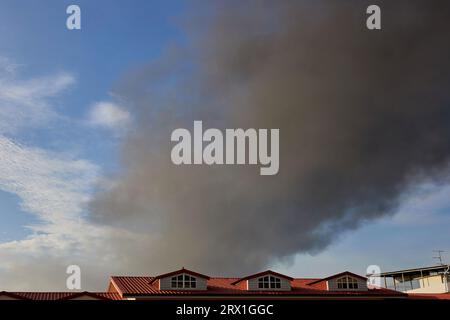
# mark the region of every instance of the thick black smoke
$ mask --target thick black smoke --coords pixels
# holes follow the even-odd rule
[[[448,1],[376,1],[382,11],[382,31],[371,31],[366,28],[366,8],[372,1],[312,1],[225,1],[221,4],[204,8],[205,2],[193,4],[191,16],[185,24],[188,36],[187,45],[172,46],[160,60],[132,72],[117,86],[116,93],[135,115],[135,126],[123,144],[123,171],[116,176],[113,188],[98,195],[92,204],[93,221],[132,230],[146,239],[130,245],[138,250],[123,250],[122,254],[131,269],[157,272],[184,266],[215,274],[223,272],[245,273],[259,270],[275,260],[288,258],[298,252],[316,252],[324,248],[343,232],[380,217],[394,213],[399,203],[399,197],[424,181],[446,182],[450,157],[450,5]],[[176,166],[172,164],[170,133],[178,127],[192,129],[194,120],[202,120],[205,128],[280,128],[280,172],[274,176],[259,176],[259,166]]]

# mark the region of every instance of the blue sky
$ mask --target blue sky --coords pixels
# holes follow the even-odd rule
[[[158,57],[165,46],[174,41],[181,41],[183,36],[178,27],[176,18],[183,7],[182,2],[136,1],[136,6],[128,6],[125,2],[97,1],[77,1],[82,9],[82,31],[68,31],[65,26],[67,15],[65,11],[71,1],[50,0],[45,2],[45,7],[38,1],[0,1],[0,57],[14,68],[14,78],[23,81],[30,79],[57,75],[63,73],[71,75],[74,83],[57,95],[53,106],[64,119],[47,123],[42,126],[22,128],[13,135],[14,140],[27,145],[64,153],[75,153],[77,157],[87,159],[98,165],[103,172],[116,168],[117,150],[117,136],[111,130],[88,126],[85,122],[90,107],[97,102],[111,100],[110,92],[116,81],[128,70]],[[23,211],[20,206],[20,198],[13,194],[0,191],[2,217],[5,221],[0,227],[0,240],[18,240],[31,231],[23,228],[27,223],[34,222],[33,215]]]
[[[128,1],[75,1],[82,9],[82,31],[70,31],[65,28],[66,7],[74,1],[48,0],[44,1],[0,0],[0,111],[0,153],[0,261],[9,261],[0,266],[1,279],[8,277],[16,282],[19,288],[30,288],[11,277],[12,272],[35,262],[24,257],[45,257],[49,247],[61,253],[80,238],[94,240],[110,230],[87,225],[82,217],[88,214],[85,204],[105,175],[120,168],[118,146],[129,121],[133,115],[122,109],[111,92],[118,80],[128,71],[159,57],[168,45],[185,40],[179,18],[187,9],[184,1],[132,1],[133,5]],[[358,230],[343,234],[332,246],[314,256],[298,255],[291,261],[273,264],[275,269],[297,276],[320,276],[346,269],[362,273],[369,264],[379,264],[384,270],[433,264],[433,249],[450,250],[449,218],[444,214],[450,207],[450,187],[431,187],[428,191],[416,193],[407,198],[395,216],[361,226]]]
[[[0,5],[0,94],[1,113],[0,128],[2,169],[0,175],[0,254],[5,262],[0,268],[2,279],[8,279],[11,289],[30,289],[34,286],[27,280],[20,282],[24,275],[17,272],[21,267],[25,269],[48,259],[49,246],[53,251],[52,256],[65,255],[71,244],[88,237],[80,234],[79,229],[87,230],[82,220],[87,213],[86,204],[102,176],[118,169],[118,145],[131,116],[114,101],[111,91],[118,79],[129,70],[155,59],[171,42],[184,40],[176,19],[183,8],[183,2],[135,1],[133,7],[122,1],[76,1],[82,11],[82,30],[69,31],[66,27],[66,9],[73,1],[50,0],[42,1],[1,0]],[[66,262],[56,269],[64,275]],[[48,268],[43,267],[43,273],[49,274]],[[97,235],[104,230],[89,232]],[[61,288],[62,282],[55,285]]]

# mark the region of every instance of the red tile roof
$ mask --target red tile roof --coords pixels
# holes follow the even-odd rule
[[[121,300],[122,298],[120,294],[111,292],[1,292],[0,295],[5,295],[12,298],[16,299],[27,300],[60,300],[81,299],[86,296],[94,299],[101,300]]]
[[[98,292],[97,295],[104,297],[110,300],[122,300],[122,296],[120,294],[112,292]]]
[[[450,300],[450,293],[441,293],[439,294],[409,294],[409,298],[412,299],[427,300],[431,299],[432,300],[438,299],[439,300]]]
[[[347,274],[358,278],[367,279],[349,272],[344,272],[324,279],[304,278],[292,278],[269,270],[243,278],[217,277],[212,278],[183,268],[183,269],[155,277],[145,276],[115,276],[111,278],[107,292],[0,292],[0,298],[5,297],[13,299],[34,300],[59,300],[82,299],[111,300],[122,300],[123,298],[153,296],[192,296],[203,297],[207,296],[224,297],[245,296],[249,297],[264,296],[292,298],[318,298],[323,297],[336,298],[346,298],[395,297],[407,297],[407,294],[383,288],[370,288],[366,291],[343,290],[331,291],[327,290],[326,280]],[[207,279],[207,290],[159,290],[158,284],[155,280],[180,273],[186,273]],[[271,274],[287,279],[291,285],[291,290],[286,291],[276,290],[248,290],[244,280],[266,275]],[[413,298],[422,299],[450,299],[450,294],[445,295],[414,295]]]
[[[0,294],[0,299],[3,296],[5,296],[9,298],[16,299],[24,299],[20,296],[19,296],[12,292],[1,291]]]
[[[118,293],[110,292],[88,292],[84,291],[86,292],[81,292],[75,293],[70,296],[65,297],[61,298],[61,300],[82,299],[85,297],[88,297],[99,300],[122,300],[122,298]]]
[[[248,291],[244,282],[238,282],[239,278],[210,278],[207,282],[207,290],[159,290],[157,284],[152,281],[155,277],[135,276],[114,276],[111,279],[110,291],[116,291],[124,297],[141,296],[168,296],[172,295],[209,296],[234,296],[238,295],[255,296],[262,295],[277,296],[302,296],[307,297],[334,296],[347,297],[370,296],[382,297],[383,296],[407,296],[403,293],[383,288],[371,288],[367,291],[354,291],[350,290],[346,291],[342,290],[338,291],[327,291],[325,282],[319,283],[313,287],[308,284],[322,279],[295,279],[291,280],[291,284],[292,290],[286,291],[271,291],[267,290],[261,291]]]

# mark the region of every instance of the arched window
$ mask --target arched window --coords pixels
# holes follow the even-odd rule
[[[171,278],[171,287],[175,289],[187,289],[196,288],[196,278],[188,275],[186,274],[182,274]]]
[[[345,276],[338,279],[337,280],[337,285],[338,289],[358,289],[358,282],[355,278],[347,276]]]
[[[258,288],[261,289],[280,289],[281,287],[281,279],[273,276],[266,276],[258,279]]]

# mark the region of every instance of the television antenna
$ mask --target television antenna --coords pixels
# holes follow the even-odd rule
[[[437,255],[438,256],[434,256],[433,259],[437,259],[439,261],[440,265],[444,265],[442,257],[442,253],[446,252],[443,250],[433,250]]]

